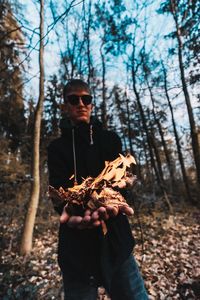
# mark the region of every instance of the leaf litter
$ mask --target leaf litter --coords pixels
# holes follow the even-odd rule
[[[148,214],[141,213],[140,218],[143,235],[143,242],[142,244],[138,220],[135,215],[130,219],[137,244],[134,250],[134,254],[140,267],[149,295],[150,300],[191,299],[200,299],[200,210],[189,207],[187,212],[176,212],[175,215],[167,215],[161,212],[152,212]],[[17,219],[10,224],[1,223],[1,242],[0,295],[0,299],[39,300],[43,299],[48,300],[52,299],[60,300],[64,300],[61,274],[57,262],[57,239],[59,223],[58,217],[53,212],[48,214],[48,218],[38,218],[35,228],[33,251],[29,257],[23,257],[18,254],[21,232],[22,228]],[[108,300],[109,298],[105,293],[105,289],[99,288],[99,300]]]

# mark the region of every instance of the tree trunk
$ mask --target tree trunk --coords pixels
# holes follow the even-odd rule
[[[150,124],[150,129],[151,133],[149,133],[149,137],[153,151],[154,149],[154,155],[156,159],[157,169],[159,173],[159,177],[161,182],[164,183],[164,178],[162,168],[162,164],[159,151],[155,138],[155,135],[153,129],[152,124]],[[150,119],[150,116],[149,117]]]
[[[28,209],[25,221],[23,234],[22,236],[21,247],[20,251],[21,255],[25,255],[29,254],[32,249],[32,244],[34,224],[38,206],[40,190],[40,173],[39,169],[40,163],[40,141],[41,121],[43,108],[44,94],[44,63],[43,59],[44,53],[44,44],[43,40],[44,34],[44,0],[40,0],[40,39],[39,62],[40,72],[39,93],[39,97],[35,112],[34,132],[33,141],[33,149],[32,172],[32,178],[31,195]]]
[[[90,82],[92,75],[93,77],[92,70],[91,53],[90,48],[91,48],[90,43],[90,33],[92,17],[91,12],[91,4],[92,6],[91,0],[90,0],[88,4],[88,16],[87,31],[86,35],[87,39],[87,55],[88,71],[88,77],[87,81],[89,86],[90,86]]]
[[[178,156],[181,168],[182,174],[183,179],[186,191],[186,193],[188,201],[189,201],[192,199],[188,181],[186,173],[184,161],[182,153],[181,146],[179,140],[178,132],[176,128],[176,124],[174,114],[173,109],[169,96],[167,88],[167,77],[165,68],[162,62],[162,66],[164,75],[164,85],[165,93],[168,103],[171,115],[172,122],[174,134],[175,137],[178,154]]]
[[[126,94],[125,93],[126,103],[126,111],[127,115],[128,129],[128,135],[129,147],[131,155],[134,155],[135,157],[132,144],[131,131],[131,123],[130,116],[129,103],[129,99],[128,99]]]
[[[102,51],[102,50],[101,48],[101,52],[102,68],[102,106],[101,104],[102,112],[102,121],[104,128],[107,128],[107,117],[106,100],[106,91],[105,76],[106,72],[105,59],[104,55]]]
[[[145,178],[141,177],[145,181],[149,183],[150,181],[153,186],[153,182],[152,177],[153,177],[152,166],[151,161],[149,161],[148,157],[147,146],[149,145],[146,145],[143,131],[141,131],[142,141],[143,150],[146,163],[145,170]]]
[[[174,186],[175,180],[172,166],[171,161],[171,159],[167,147],[164,136],[163,132],[162,127],[159,120],[156,115],[155,108],[155,102],[151,87],[150,86],[148,82],[147,80],[147,83],[150,94],[151,100],[152,101],[153,109],[152,109],[154,120],[157,126],[158,126],[158,130],[161,138],[162,144],[164,151],[166,159],[168,170],[169,170],[170,178],[172,185],[173,186]]]
[[[136,83],[136,77],[135,79],[136,74],[134,68],[134,54],[133,52],[131,71],[132,69],[132,76],[133,86],[133,90],[135,95],[139,110],[143,127],[146,135],[147,141],[148,146],[149,150],[151,165],[155,173],[156,178],[159,185],[161,186],[161,180],[155,162],[150,138],[146,122],[145,114],[141,103],[140,100],[139,94],[137,90]],[[134,53],[134,50],[133,51]]]
[[[196,169],[197,177],[197,181],[200,185],[200,147],[198,139],[198,135],[197,126],[196,126],[194,117],[192,109],[191,102],[186,82],[185,75],[182,50],[183,47],[181,39],[180,30],[178,22],[176,8],[175,4],[173,0],[171,0],[172,14],[175,22],[176,28],[176,34],[178,45],[178,58],[181,77],[182,87],[185,98],[188,114],[189,119],[191,136],[193,153]]]

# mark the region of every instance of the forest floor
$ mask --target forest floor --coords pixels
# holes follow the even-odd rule
[[[135,215],[131,220],[133,228],[133,232],[137,242],[134,252],[144,278],[149,295],[151,300],[180,299],[200,299],[200,210],[192,207],[187,207],[187,209],[178,210],[172,215],[159,211],[140,213],[140,223]],[[62,282],[59,269],[57,263],[57,245],[58,217],[52,212],[49,213],[37,219],[34,234],[34,239],[33,250],[30,256],[26,258],[19,256],[18,252],[22,226],[20,215],[13,217],[10,221],[1,214],[1,247],[0,288],[0,299],[5,300],[38,300],[63,299]],[[99,288],[99,299],[109,299],[105,294],[103,288]],[[141,232],[140,227],[142,227],[142,240],[141,237]]]

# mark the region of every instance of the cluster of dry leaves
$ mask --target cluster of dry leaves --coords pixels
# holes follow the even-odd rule
[[[117,214],[119,210],[119,207],[129,207],[121,193],[114,188],[120,189],[125,188],[132,187],[136,180],[136,176],[131,173],[131,165],[136,164],[134,157],[129,154],[125,156],[119,154],[119,157],[112,161],[105,161],[105,167],[102,171],[96,178],[88,177],[84,179],[82,183],[78,185],[77,184],[72,187],[65,190],[61,187],[58,190],[51,186],[49,186],[49,196],[53,201],[54,207],[59,206],[63,203],[65,204],[65,209],[72,213],[74,215],[76,214],[75,209],[77,206],[81,206],[84,209],[90,208],[88,209],[94,210],[102,206],[105,207],[111,207],[115,209]]]
[[[190,212],[178,212],[173,216],[167,216],[162,213],[153,213],[139,215],[142,228],[144,244],[142,250],[141,233],[138,229],[139,225],[136,215],[132,217],[133,231],[139,244],[135,248],[135,255],[139,264],[151,299],[170,299],[200,299],[200,241],[199,237],[200,233],[200,211],[189,208]],[[57,263],[57,241],[58,219],[54,214],[47,219],[39,220],[35,230],[34,248],[31,256],[26,258],[21,257],[17,254],[19,242],[21,225],[14,220],[12,224],[2,225],[1,231],[3,235],[1,238],[2,247],[0,277],[0,299],[6,300],[19,299],[19,300],[28,299],[38,300],[63,299],[62,282],[59,269]],[[99,289],[99,299],[109,299],[104,293],[104,289]]]

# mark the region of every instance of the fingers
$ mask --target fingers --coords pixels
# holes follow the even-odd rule
[[[69,220],[70,216],[69,215],[66,211],[65,208],[64,208],[62,213],[60,217],[60,221],[61,223],[65,223]]]
[[[91,221],[91,210],[87,209],[84,213],[84,215],[81,223],[84,225],[89,225]]]
[[[91,221],[91,216],[84,216],[82,219],[82,223],[87,224],[89,224]]]
[[[97,211],[92,212],[90,211],[86,211],[81,223],[80,224],[78,227],[80,229],[82,229],[93,228],[101,225],[101,223],[99,219],[99,215]]]
[[[78,227],[81,223],[83,219],[83,217],[79,216],[70,216],[67,223],[69,227],[74,228]]]
[[[119,212],[126,214],[128,216],[132,216],[134,213],[133,209],[130,206],[126,205],[121,205],[113,207],[113,206],[101,207],[98,210],[99,214],[101,219],[106,220],[110,217],[115,217],[117,216]]]
[[[90,216],[92,212],[90,209],[86,209],[84,213],[85,216],[88,215]]]
[[[95,211],[91,214],[91,220],[94,222],[98,220],[99,218],[99,214],[97,210]]]
[[[118,215],[119,212],[126,214],[128,216],[132,216],[134,213],[133,209],[127,205],[123,205],[121,206],[116,207],[110,206],[104,207],[100,207],[96,210],[92,212],[89,208],[86,210],[83,217],[79,216],[71,216],[67,213],[65,209],[64,209],[62,214],[60,218],[60,222],[63,223],[67,223],[69,227],[74,228],[84,229],[89,228],[93,228],[101,225],[101,220],[105,221],[109,219],[110,217],[114,217]]]
[[[98,210],[99,217],[101,220],[105,220],[104,221],[109,219],[109,214],[107,212],[105,207],[99,207]]]
[[[93,228],[97,227],[101,225],[101,222],[99,218],[99,214],[98,211],[91,212],[93,211],[89,210],[86,210],[83,217],[79,216],[70,216],[68,215],[67,223],[70,228],[85,229]],[[62,219],[64,219],[64,217],[63,215]],[[64,212],[63,214],[64,216]],[[65,213],[66,215],[66,212]]]
[[[128,216],[132,216],[134,213],[133,209],[127,205],[124,205],[119,207],[120,212],[126,214]]]
[[[99,220],[95,220],[97,221],[90,221],[90,223],[85,223],[81,222],[80,225],[77,226],[78,229],[90,229],[95,228],[101,225],[101,221]]]
[[[97,227],[101,225],[101,221],[99,220],[97,220],[93,222],[92,225],[93,227]]]
[[[119,207],[107,206],[106,208],[107,214],[108,212],[109,217],[113,217],[117,216],[117,215],[119,211]]]

